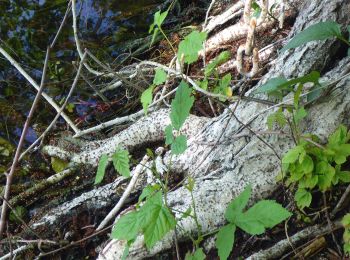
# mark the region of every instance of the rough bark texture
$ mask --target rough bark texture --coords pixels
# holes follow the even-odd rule
[[[175,172],[183,171],[196,177],[196,187],[194,193],[200,223],[204,232],[213,230],[224,223],[224,212],[228,203],[250,183],[253,187],[253,201],[269,196],[276,187],[275,178],[279,171],[279,160],[273,151],[232,117],[230,111],[226,110],[223,114],[209,122],[196,137],[191,139],[189,146],[185,153],[174,160],[173,165]],[[260,82],[263,82],[270,78],[283,75],[287,78],[305,75],[313,70],[325,71],[336,64],[338,66],[327,74],[327,81],[330,77],[335,79],[346,73],[349,69],[349,58],[344,58],[338,65],[334,58],[334,53],[339,50],[339,45],[333,40],[311,43],[285,53],[278,57],[274,65],[269,72]],[[347,78],[338,83],[336,88],[343,91],[341,95],[327,99],[325,103],[320,103],[310,108],[308,117],[303,126],[305,132],[311,132],[326,138],[341,122],[349,126],[349,95],[347,89],[350,80]],[[347,14],[350,10],[350,4],[343,1],[306,1],[296,21],[291,36],[306,27],[319,21],[331,19],[343,24],[348,24],[350,18]],[[174,243],[174,233],[172,232],[148,252],[143,245],[143,238],[140,236],[130,249],[130,259],[135,259],[148,257],[172,247]],[[191,204],[190,193],[184,188],[180,188],[168,195],[169,206],[184,212]],[[265,105],[248,102],[241,102],[235,113],[241,122],[246,123],[257,114],[266,109]],[[278,136],[263,137],[275,150],[280,156],[294,145],[291,139]],[[119,259],[123,251],[124,241],[111,241],[100,255],[100,259]],[[250,125],[251,129],[256,132],[267,130],[265,120],[270,111],[256,118]],[[183,219],[179,224],[187,231],[196,233],[196,224],[190,219]],[[231,137],[239,133],[246,133],[248,138],[231,139]],[[177,235],[179,240],[187,239],[185,235],[180,230]],[[209,146],[221,137],[222,130],[224,133],[218,146]],[[223,128],[227,123],[227,129]]]
[[[275,179],[280,167],[279,157],[294,145],[293,140],[284,136],[264,136],[259,138],[240,123],[248,124],[253,132],[267,131],[266,118],[273,110],[260,114],[268,106],[261,104],[241,101],[234,112],[239,121],[232,115],[235,103],[221,115],[210,120],[193,117],[188,120],[185,129],[189,137],[188,148],[184,154],[172,158],[172,173],[195,177],[196,182],[194,194],[199,220],[204,232],[212,231],[224,223],[224,214],[227,204],[248,185],[252,183],[253,191],[251,202],[270,196],[277,186]],[[257,87],[270,78],[283,75],[287,78],[302,76],[314,70],[321,71],[324,75],[322,80],[329,81],[336,79],[350,71],[349,58],[334,59],[335,53],[339,53],[341,45],[333,39],[304,45],[294,50],[283,53],[276,60],[268,73],[262,78]],[[162,140],[164,127],[169,123],[168,110],[161,110],[139,121],[115,137],[84,147],[82,153],[72,155],[71,159],[77,163],[96,165],[97,160],[102,153],[112,153],[117,145],[131,149],[145,143]],[[339,82],[329,96],[310,108],[308,116],[302,126],[304,131],[319,135],[323,140],[342,123],[350,127],[349,111],[350,94],[347,90],[350,85],[350,80],[348,76]],[[342,24],[350,24],[350,3],[340,0],[316,0],[305,1],[292,30],[291,36],[311,25],[319,21],[332,20]],[[56,223],[63,212],[69,212],[74,208],[92,204],[98,204],[102,201],[110,205],[115,197],[110,196],[123,181],[118,178],[115,182],[85,194],[49,213],[39,221],[33,223],[33,227]],[[170,232],[165,238],[149,251],[144,248],[142,235],[140,235],[130,249],[129,259],[137,259],[153,256],[174,246],[174,232]],[[168,203],[170,207],[183,212],[191,205],[190,193],[182,187],[168,194]],[[126,242],[112,240],[100,254],[99,259],[120,259]],[[184,231],[196,234],[196,225],[192,219],[188,218],[178,222],[183,228],[177,232],[177,238],[182,241],[188,239]],[[169,162],[170,154],[164,156],[164,162]],[[51,150],[47,147],[46,152],[52,155]],[[63,152],[62,157],[69,156]],[[142,189],[140,184],[137,189]]]

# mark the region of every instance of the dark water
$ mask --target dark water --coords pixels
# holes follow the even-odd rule
[[[121,54],[121,50],[127,40],[136,39],[147,34],[153,15],[159,3],[164,2],[159,0],[86,0],[77,2],[77,11],[79,22],[80,39],[83,46],[89,48],[101,61],[116,65]],[[68,1],[64,0],[1,0],[0,5],[0,44],[39,84],[47,44],[51,42],[61,22],[67,7]],[[7,159],[12,160],[13,149],[19,140],[22,127],[36,93],[35,89],[0,55],[0,166],[6,164]],[[71,14],[51,55],[48,71],[46,92],[59,103],[68,91],[75,76],[75,70],[71,63],[78,60],[77,54],[73,38]],[[93,109],[99,101],[92,96],[92,92],[81,83],[70,101],[71,105],[70,111],[65,111],[73,119],[81,117],[87,120],[90,118],[84,117],[89,109]],[[44,128],[55,115],[49,104],[42,100],[39,105],[31,125]],[[27,145],[37,138],[36,131],[31,127],[26,137]]]

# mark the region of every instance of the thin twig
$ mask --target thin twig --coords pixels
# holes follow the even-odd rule
[[[133,189],[139,176],[142,172],[144,168],[144,166],[147,162],[150,156],[146,155],[145,155],[139,165],[137,166],[129,183],[123,194],[116,205],[115,206],[103,220],[97,228],[96,231],[100,231],[101,230],[109,223],[112,218],[114,218],[123,205]]]
[[[11,64],[11,65],[15,67],[24,78],[28,80],[31,85],[38,91],[40,88],[38,84],[35,81],[11,56],[0,46],[0,52]],[[42,95],[49,104],[57,111],[60,109],[53,99],[44,92],[42,92]],[[68,124],[76,133],[80,131],[65,113],[60,114]]]
[[[87,54],[85,53],[84,53],[82,58],[84,59],[80,61],[80,62],[75,78],[72,84],[72,86],[69,92],[66,97],[64,102],[58,110],[56,115],[50,124],[40,136],[22,153],[19,159],[20,160],[36,145],[37,145],[40,140],[43,140],[46,135],[51,129],[55,124],[58,119],[63,112],[63,111],[67,104],[69,99],[71,96],[78,82],[79,77],[82,71],[83,63],[85,59]],[[81,132],[79,131],[75,133],[79,134]]]
[[[13,161],[9,174],[7,176],[4,196],[5,200],[3,200],[2,208],[1,212],[0,229],[0,239],[1,239],[4,231],[7,215],[7,211],[8,207],[6,201],[8,201],[10,197],[11,186],[15,170],[17,166],[20,155],[21,150],[24,143],[25,139],[29,126],[30,121],[33,116],[35,110],[39,101],[45,85],[45,80],[47,68],[49,57],[50,50],[48,47],[47,50],[44,64],[41,82],[39,89],[34,100],[31,108],[27,118],[25,122],[21,136],[19,141]]]
[[[50,45],[50,49],[52,49],[55,45],[58,38],[61,32],[66,21],[71,8],[71,0],[70,0],[67,7],[66,11],[59,28],[51,44]]]

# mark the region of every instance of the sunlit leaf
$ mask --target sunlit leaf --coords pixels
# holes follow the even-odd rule
[[[188,35],[184,38],[184,40],[180,42],[178,50],[178,58],[181,59],[184,57],[184,62],[190,64],[196,61],[197,61],[199,52],[203,47],[203,43],[206,38],[207,34],[204,32],[193,31]]]
[[[130,177],[129,158],[129,154],[127,150],[116,149],[118,150],[112,155],[112,159],[114,167],[118,173],[125,177]]]

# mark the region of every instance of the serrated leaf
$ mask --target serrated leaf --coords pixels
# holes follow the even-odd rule
[[[338,145],[346,143],[348,140],[348,133],[347,129],[344,125],[340,125],[335,132],[330,135],[328,139],[328,142],[329,146],[338,146]]]
[[[174,142],[173,129],[172,125],[168,125],[165,129],[165,144],[168,145],[172,144]]]
[[[152,248],[156,242],[160,241],[164,236],[167,233],[171,230],[175,228],[176,221],[173,215],[168,208],[164,206],[162,198],[162,193],[158,191],[152,198],[148,199],[145,205],[141,208],[140,213],[142,214],[140,219],[143,221],[143,231],[145,243],[148,249]]]
[[[57,173],[61,172],[62,171],[67,167],[69,163],[61,159],[55,157],[51,157],[51,165],[53,170]]]
[[[281,53],[289,49],[298,47],[299,46],[308,42],[318,40],[323,40],[334,37],[342,37],[341,33],[341,29],[339,24],[333,21],[328,21],[324,22],[320,22],[316,24],[310,26],[306,29],[299,33],[285,46],[281,49]]]
[[[301,209],[305,208],[310,206],[312,200],[312,196],[310,192],[305,189],[298,189],[295,194],[295,200],[297,204],[297,206]]]
[[[285,209],[279,204],[274,201],[266,200],[262,200],[249,209],[243,214],[238,214],[236,218],[234,223],[240,228],[246,232],[252,235],[257,235],[261,234],[265,232],[265,228],[271,228],[278,224],[290,216],[292,214]]]
[[[316,173],[318,177],[318,185],[321,191],[325,191],[331,187],[333,178],[335,174],[335,168],[331,166],[328,162],[324,161],[321,161],[316,164]]]
[[[202,260],[206,259],[206,256],[203,251],[202,248],[198,248],[192,255],[190,252],[187,252],[185,256],[185,260]]]
[[[251,185],[248,185],[241,194],[237,196],[228,206],[225,212],[225,217],[229,222],[234,223],[235,223],[235,220],[239,214],[241,214],[243,210],[246,206],[248,202],[251,195],[252,189]]]
[[[182,81],[179,86],[176,92],[175,97],[171,104],[171,110],[170,117],[172,124],[172,125],[176,130],[180,130],[181,127],[189,115],[190,110],[194,102],[194,98],[195,97],[191,96],[192,91],[191,89],[186,82]]]
[[[159,184],[156,184],[152,185],[148,185],[143,189],[141,194],[138,199],[138,202],[140,202],[156,193],[156,192],[160,190],[160,186]]]
[[[341,171],[337,173],[338,178],[344,183],[350,183],[350,171]]]
[[[259,235],[264,233],[265,232],[265,228],[263,224],[258,220],[257,220],[256,216],[252,216],[252,215],[247,216],[244,214],[239,214],[236,220],[235,219],[235,224],[241,229],[247,233],[253,235]]]
[[[148,107],[152,102],[153,97],[152,95],[154,87],[154,85],[152,85],[144,91],[141,96],[141,101],[145,114],[147,114]]]
[[[283,156],[282,161],[283,164],[294,163],[298,158],[300,154],[304,151],[304,147],[302,146],[297,146],[291,149]]]
[[[193,31],[188,35],[184,38],[184,40],[180,42],[178,50],[178,57],[181,61],[182,57],[184,57],[184,62],[190,64],[196,61],[197,61],[199,52],[203,47],[203,43],[206,38],[207,34],[204,32]]]
[[[129,154],[127,150],[123,150],[119,149],[112,155],[112,159],[114,167],[117,172],[123,176],[127,178],[130,177],[129,158]]]
[[[220,229],[216,237],[216,241],[215,243],[216,247],[218,250],[218,254],[221,260],[224,260],[228,258],[233,247],[234,243],[236,226],[231,223],[221,228]]]
[[[159,85],[162,84],[166,81],[167,77],[167,75],[166,73],[163,69],[159,68],[158,68],[154,71],[156,71],[153,81],[154,86],[155,85]]]
[[[122,216],[117,222],[115,225],[112,230],[111,237],[115,239],[128,240],[126,241],[134,240],[141,229],[140,220],[139,222],[138,216],[138,212],[134,211]]]
[[[100,158],[98,166],[97,173],[95,179],[94,185],[101,183],[102,179],[103,180],[106,168],[108,164],[108,156],[105,154],[103,154]]]
[[[183,153],[187,148],[187,139],[185,135],[178,135],[174,140],[171,145],[171,151],[174,155],[178,155]]]

